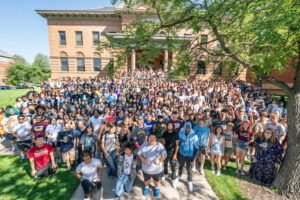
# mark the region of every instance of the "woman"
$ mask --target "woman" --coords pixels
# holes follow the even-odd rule
[[[57,142],[57,138],[58,134],[62,129],[61,124],[57,123],[57,122],[56,118],[52,118],[50,122],[51,124],[47,126],[45,133],[46,137],[48,138],[48,142],[51,144],[54,149],[54,155],[56,159],[56,162],[60,161],[61,157],[60,148],[60,143]]]
[[[83,159],[84,161],[77,166],[76,170],[76,174],[77,178],[81,180],[81,184],[84,191],[85,196],[84,200],[88,200],[91,194],[93,200],[97,200],[100,199],[101,195],[100,191],[101,187],[102,167],[101,161],[92,157],[90,152],[88,150],[84,150],[86,151],[83,151]]]
[[[5,116],[1,122],[2,125],[5,132],[6,138],[11,141],[12,146],[11,151],[15,152],[14,151],[16,150],[16,147],[15,142],[16,144],[16,139],[12,134],[12,130],[14,126],[18,123],[18,119],[17,119],[19,112],[17,112],[15,108],[13,108],[10,106],[8,106],[6,112]]]
[[[236,145],[236,166],[237,166],[236,170],[236,174],[246,175],[243,169],[245,160],[245,157],[248,151],[250,143],[254,141],[254,135],[252,131],[250,122],[249,121],[245,121],[241,124],[240,129],[238,129],[235,136],[236,142],[235,147]],[[239,169],[239,163],[241,166],[240,171]]]
[[[251,177],[268,184],[271,184],[275,178],[274,169],[281,163],[282,157],[281,158],[282,151],[282,147],[276,138],[276,136],[273,130],[271,129],[266,129],[261,136],[256,138],[253,145],[256,149],[255,158],[251,165],[249,172]]]

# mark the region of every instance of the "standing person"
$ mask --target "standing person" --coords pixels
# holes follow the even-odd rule
[[[65,121],[64,130],[60,131],[56,140],[60,142],[61,146],[62,157],[63,161],[67,166],[68,171],[71,171],[73,168],[73,166],[75,158],[74,139],[73,130],[71,127],[71,122],[69,121]]]
[[[162,163],[165,159],[167,155],[166,151],[163,145],[157,141],[156,135],[152,133],[152,134],[149,135],[149,141],[142,144],[139,149],[138,154],[139,158],[142,162],[142,169],[144,178],[144,182],[145,186],[143,190],[143,196],[147,196],[149,191],[150,179],[152,178],[154,181],[155,186],[154,193],[154,197],[158,197],[160,193],[159,185],[159,181],[161,177],[161,174],[163,170],[163,165]]]
[[[203,169],[205,161],[205,157],[207,153],[208,143],[209,140],[208,139],[210,136],[210,127],[209,129],[206,125],[205,127],[206,121],[204,118],[200,118],[199,120],[199,124],[196,125],[194,129],[196,134],[198,138],[199,144],[199,155],[201,159],[200,170],[200,174],[203,175],[204,175],[204,169]]]
[[[95,158],[92,158],[91,154],[88,150],[84,150],[82,154],[83,154],[83,162],[78,165],[76,169],[76,177],[81,180],[81,185],[83,189],[85,198],[83,199],[85,200],[89,200],[91,195],[93,200],[99,200],[101,196],[101,188],[102,168],[102,164],[100,160]]]
[[[185,122],[184,127],[180,130],[179,135],[179,147],[178,160],[179,164],[178,179],[181,179],[181,177],[183,170],[184,165],[186,165],[188,176],[188,188],[191,193],[193,191],[192,176],[192,167],[194,159],[197,155],[198,151],[198,145],[199,143],[198,138],[194,131],[190,122]]]
[[[56,118],[52,118],[50,122],[51,124],[47,126],[45,133],[46,137],[48,138],[48,142],[51,144],[54,149],[54,155],[56,159],[56,162],[58,162],[60,158],[61,160],[60,144],[57,140],[58,133],[62,130],[61,125],[62,124],[57,123],[57,122]]]
[[[224,134],[222,127],[221,126],[217,126],[214,131],[214,133],[209,139],[208,147],[209,151],[211,154],[211,163],[212,167],[211,168],[213,173],[215,173],[215,169],[214,164],[216,158],[217,166],[218,170],[216,175],[219,176],[220,176],[221,172],[221,161],[223,154],[224,156],[225,140],[223,136]]]
[[[119,198],[123,196],[125,190],[126,192],[130,192],[132,188],[134,181],[136,177],[136,170],[138,157],[134,152],[135,148],[135,144],[131,142],[127,142],[123,145],[125,150],[121,152],[118,158],[117,163],[118,167],[118,171],[117,173],[118,179],[116,183],[115,194],[117,198]]]
[[[148,133],[151,133],[154,125],[156,124],[156,121],[154,120],[152,120],[152,116],[151,113],[148,113],[144,122],[144,128],[145,126],[148,130]]]
[[[114,126],[112,126],[109,132],[104,134],[102,138],[101,145],[102,149],[106,159],[108,167],[108,176],[117,176],[117,170],[116,159],[119,154],[120,150],[120,148],[118,138],[116,132],[116,127]]]
[[[32,135],[32,139],[34,143],[34,138],[39,135],[42,135],[44,138],[45,136],[46,129],[48,125],[47,122],[43,121],[42,120],[43,116],[42,115],[38,115],[35,117],[36,123],[33,124],[31,128]]]
[[[236,143],[235,141],[236,153],[236,166],[237,166],[236,170],[236,174],[246,175],[243,169],[244,165],[245,157],[249,149],[249,147],[250,143],[254,141],[254,135],[252,131],[250,122],[248,121],[244,121],[241,125],[239,129],[237,131],[235,137]],[[241,166],[241,168],[239,168],[239,163]]]
[[[177,187],[176,182],[176,171],[177,155],[179,148],[179,139],[178,135],[174,130],[174,124],[170,122],[167,125],[167,129],[163,134],[162,139],[162,143],[164,144],[167,154],[167,156],[165,160],[164,161],[164,170],[163,181],[168,174],[168,164],[170,161],[170,164],[172,172],[172,176],[171,181],[173,188],[177,189],[175,188]]]
[[[229,160],[232,155],[234,147],[233,140],[234,134],[233,132],[234,124],[230,122],[230,123],[227,124],[227,127],[225,131],[224,130],[225,144],[225,152],[224,150],[225,155],[224,160],[225,158],[225,163],[223,169],[223,171],[224,169],[225,171],[228,164]]]
[[[18,120],[16,112],[17,112],[15,109],[10,106],[8,106],[8,108],[6,112],[6,115],[1,122],[1,123],[3,126],[5,133],[6,138],[9,140],[11,140],[11,144],[12,146],[11,151],[13,151],[13,153],[16,149],[16,144],[15,146],[16,139],[12,134],[12,130],[14,126],[18,123]],[[8,114],[7,112],[8,110]]]
[[[138,121],[137,128],[136,126],[133,130],[133,140],[138,143],[139,147],[140,146],[145,142],[147,141],[148,137],[148,130],[145,126],[144,128],[144,121],[143,117],[139,116],[141,117],[138,117]]]
[[[90,118],[89,119],[86,125],[90,125],[90,123],[93,127],[94,133],[94,135],[98,136],[97,135],[101,126],[103,122],[101,116],[100,118],[100,114],[99,110],[94,110],[93,112],[93,116]]]
[[[49,174],[49,170],[51,174],[52,172],[52,178],[56,178],[56,175],[57,165],[54,158],[53,151],[53,147],[49,144],[45,143],[44,137],[41,135],[39,135],[35,137],[35,146],[31,147],[28,152],[27,156],[30,160],[30,164],[32,172],[32,174],[34,177],[34,181],[38,181],[39,176],[43,177],[47,177]]]
[[[17,146],[20,151],[21,158],[20,162],[22,162],[25,158],[25,157],[24,153],[25,149],[29,149],[31,146],[31,141],[30,137],[31,131],[30,133],[31,125],[27,122],[25,122],[25,118],[23,115],[19,115],[18,118],[18,123],[13,127],[12,131],[12,135],[18,139],[16,139],[17,143]]]
[[[163,117],[164,116],[160,115],[156,118],[158,118],[158,120],[156,124],[154,125],[152,131],[153,129],[153,131],[156,135],[159,142],[162,142],[162,138],[163,134],[164,133],[166,129],[166,125],[163,123],[164,119],[163,121]]]
[[[174,124],[174,129],[176,133],[180,133],[179,132],[183,126],[183,124],[182,120],[178,119],[178,115],[177,111],[173,111],[172,116],[171,114],[171,119],[167,121],[167,123],[170,122]]]
[[[266,129],[263,133],[263,134],[256,138],[253,144],[256,149],[255,157],[254,162],[252,162],[249,172],[249,173],[251,177],[268,184],[271,184],[275,178],[274,172],[275,168],[279,166],[281,162],[282,158],[282,147],[276,138],[276,135],[272,129]]]
[[[83,135],[82,136],[80,140],[81,150],[88,150],[91,154],[93,159],[95,157],[96,153],[96,148],[97,136],[93,134],[94,132],[93,128],[94,128],[92,124],[91,124],[86,127],[85,134]]]
[[[107,134],[110,130],[116,120],[116,118],[112,116],[109,116],[105,118],[105,122],[100,128],[98,134],[98,144],[100,157],[101,161],[105,164],[104,161],[105,163],[104,159],[105,161],[105,155],[103,155],[102,146],[102,139],[103,135]]]
[[[265,129],[270,128],[274,131],[277,139],[280,144],[282,144],[282,142],[285,138],[286,134],[284,126],[278,122],[279,116],[276,115],[272,113],[271,115],[270,113],[270,122],[265,124]]]

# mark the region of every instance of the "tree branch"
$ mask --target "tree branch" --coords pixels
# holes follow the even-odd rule
[[[169,24],[161,24],[160,28],[167,28],[175,26],[192,20],[196,17],[193,16],[192,16],[185,18],[181,19]]]

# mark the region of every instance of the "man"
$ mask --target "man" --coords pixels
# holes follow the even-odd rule
[[[25,122],[25,118],[23,115],[19,115],[18,118],[18,123],[13,127],[12,131],[12,135],[18,139],[16,139],[17,143],[17,146],[20,151],[21,158],[20,162],[21,162],[25,159],[24,152],[25,149],[29,149],[31,145],[31,141],[30,137],[31,131],[30,133],[31,125],[30,126],[29,122]]]
[[[170,122],[174,124],[174,129],[176,133],[179,133],[180,129],[183,127],[183,123],[182,120],[178,119],[178,115],[177,111],[173,111],[172,116],[171,114],[171,119],[166,122],[168,123]]]
[[[32,172],[32,174],[34,177],[34,181],[37,181],[39,176],[43,177],[47,177],[49,174],[49,170],[52,174],[52,178],[55,178],[56,176],[57,165],[55,162],[53,151],[53,147],[49,144],[45,143],[44,137],[41,135],[37,135],[35,138],[35,143],[36,145],[31,148],[28,152],[27,156],[30,160],[30,164]]]
[[[100,128],[103,123],[103,119],[100,117],[100,113],[99,110],[94,110],[93,113],[93,115],[89,120],[86,125],[88,125],[92,124],[92,125],[94,129],[94,130],[93,134],[97,136],[98,133]]]
[[[34,87],[30,87],[30,91],[26,93],[27,98],[28,96],[29,101],[33,101],[31,100],[37,96],[37,93],[34,89]]]
[[[152,120],[152,116],[151,113],[148,113],[144,122],[144,128],[145,126],[148,130],[148,133],[151,133],[154,125],[156,124],[156,121],[154,120]]]
[[[145,126],[144,128],[144,121],[143,117],[139,116],[141,117],[138,117],[138,126],[133,129],[133,140],[138,142],[139,145],[141,145],[145,142],[147,141],[148,137],[148,130]]]
[[[166,158],[167,154],[165,149],[163,145],[160,143],[156,141],[156,135],[153,133],[149,135],[149,141],[144,143],[140,148],[138,152],[139,159],[142,161],[142,172],[143,170],[145,188],[143,190],[143,196],[147,196],[149,191],[150,179],[152,178],[154,181],[155,186],[154,193],[154,197],[158,197],[160,193],[159,185],[159,181],[161,177],[161,173],[163,169],[163,162]]]
[[[285,138],[286,133],[285,130],[284,126],[282,124],[278,123],[278,119],[280,118],[276,115],[272,113],[271,115],[270,113],[270,122],[265,124],[264,130],[265,129],[269,128],[271,129],[275,132],[276,138],[277,138],[279,143],[282,144],[282,142]]]

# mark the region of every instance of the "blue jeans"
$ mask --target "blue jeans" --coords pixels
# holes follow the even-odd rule
[[[116,150],[112,150],[114,151],[109,152],[109,156],[107,160],[106,161],[108,168],[108,175],[117,176],[117,172],[116,157]]]
[[[119,197],[123,196],[124,192],[124,188],[126,192],[130,192],[132,188],[131,179],[130,181],[130,176],[127,175],[123,173],[120,178],[119,177],[116,184],[115,193],[117,197]]]

